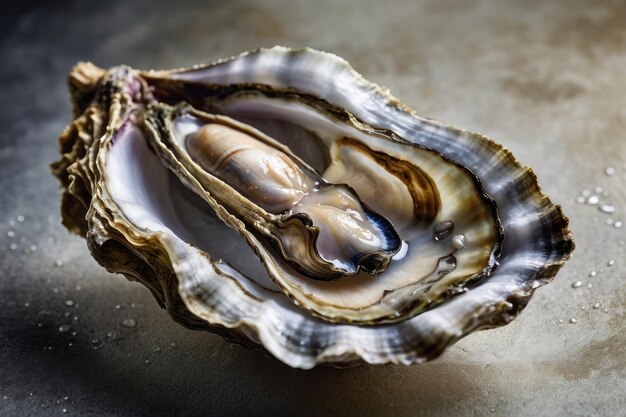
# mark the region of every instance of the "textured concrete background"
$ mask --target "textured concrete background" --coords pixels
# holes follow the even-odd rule
[[[626,416],[625,227],[615,228],[615,222],[626,218],[626,2],[576,1],[473,2],[455,1],[256,1],[170,2],[160,5],[115,0],[95,3],[74,1],[23,2],[3,9],[0,28],[0,111],[0,416],[31,415],[140,416],[173,415],[389,415]],[[77,60],[90,60],[103,67],[124,63],[141,68],[168,68],[209,61],[249,49],[273,45],[310,46],[340,54],[371,80],[387,86],[419,113],[495,137],[535,170],[545,191],[564,207],[577,240],[578,250],[554,282],[539,290],[525,312],[509,326],[468,336],[436,361],[421,366],[363,366],[353,369],[294,370],[265,355],[225,343],[218,336],[185,330],[166,317],[145,288],[102,270],[90,257],[83,239],[69,235],[59,222],[59,191],[47,165],[57,157],[56,137],[71,117],[64,77]],[[582,190],[598,186],[611,192],[601,200],[615,204],[616,212],[610,215],[575,200]],[[616,168],[613,177],[604,173],[608,166]]]

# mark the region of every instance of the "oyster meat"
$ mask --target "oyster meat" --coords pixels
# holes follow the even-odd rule
[[[60,136],[62,158],[52,166],[63,187],[62,216],[67,228],[86,237],[91,254],[107,269],[143,283],[174,319],[188,327],[213,331],[244,345],[261,346],[290,366],[308,368],[323,363],[341,365],[357,362],[407,364],[432,359],[455,341],[472,331],[508,323],[526,304],[535,288],[551,280],[575,246],[564,215],[540,190],[533,172],[519,164],[507,150],[482,136],[419,117],[382,88],[365,80],[339,57],[313,50],[276,47],[247,53],[208,65],[169,71],[142,71],[123,66],[106,70],[80,62],[70,73],[70,90],[76,118]]]
[[[275,241],[281,257],[310,278],[324,280],[357,274],[361,270],[375,276],[387,269],[393,255],[399,251],[402,242],[391,223],[362,204],[355,192],[344,184],[329,184],[316,172],[279,143],[255,129],[229,118],[183,109],[178,110],[156,105],[146,114],[148,133],[154,143],[162,144],[161,138],[167,138],[164,145],[155,147],[165,153],[164,158],[171,152],[184,169],[175,171],[191,181],[195,178],[219,203],[243,220],[257,233]]]

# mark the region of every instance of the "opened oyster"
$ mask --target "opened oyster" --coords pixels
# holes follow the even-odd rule
[[[418,117],[381,88],[362,79],[342,58],[309,49],[295,50],[277,47],[190,69],[150,72],[118,67],[105,71],[85,62],[76,66],[69,77],[76,119],[60,136],[62,159],[52,165],[64,188],[62,211],[65,226],[86,237],[92,255],[106,268],[143,283],[178,322],[189,327],[214,331],[241,343],[263,347],[290,366],[309,368],[321,363],[346,364],[361,360],[371,363],[414,363],[432,358],[472,330],[506,324],[524,307],[535,288],[549,281],[575,248],[565,215],[542,194],[531,170],[520,165],[508,151],[484,137]]]

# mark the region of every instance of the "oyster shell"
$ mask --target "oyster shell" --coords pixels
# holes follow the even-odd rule
[[[63,186],[62,221],[71,230],[86,236],[90,252],[104,267],[146,284],[163,307],[182,325],[214,331],[247,345],[261,346],[290,366],[308,368],[323,363],[342,365],[362,360],[371,363],[416,363],[432,358],[469,332],[508,323],[525,306],[534,289],[552,279],[575,246],[564,215],[541,191],[531,170],[520,165],[507,150],[482,136],[418,117],[385,90],[364,80],[342,58],[309,49],[296,50],[276,47],[189,69],[144,72],[121,66],[105,71],[85,62],[76,66],[69,77],[76,119],[60,136],[62,159],[52,166]]]

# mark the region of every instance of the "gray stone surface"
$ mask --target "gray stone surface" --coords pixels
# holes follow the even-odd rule
[[[626,416],[625,245],[626,229],[605,224],[608,219],[626,221],[626,3],[617,1],[506,2],[420,1],[257,1],[165,2],[155,6],[146,1],[81,2],[68,0],[3,6],[0,30],[0,127],[0,416],[79,415],[83,416],[230,415],[379,415]],[[495,137],[535,170],[545,191],[564,207],[579,247],[554,282],[539,290],[524,313],[510,326],[470,335],[432,363],[416,366],[366,366],[345,370],[324,368],[305,371],[290,369],[273,358],[229,344],[214,335],[184,330],[167,317],[145,288],[102,270],[90,257],[83,239],[70,235],[60,224],[58,187],[47,166],[57,157],[56,136],[71,118],[65,84],[66,73],[77,60],[90,60],[103,67],[123,63],[142,68],[164,68],[188,65],[274,44],[313,47],[343,55],[367,78],[387,86],[419,113]],[[580,192],[600,185],[611,193],[601,199],[614,203],[618,211],[610,215],[575,201]],[[119,324],[130,317],[137,322],[134,328]],[[603,173],[609,165],[617,170],[612,177]]]

